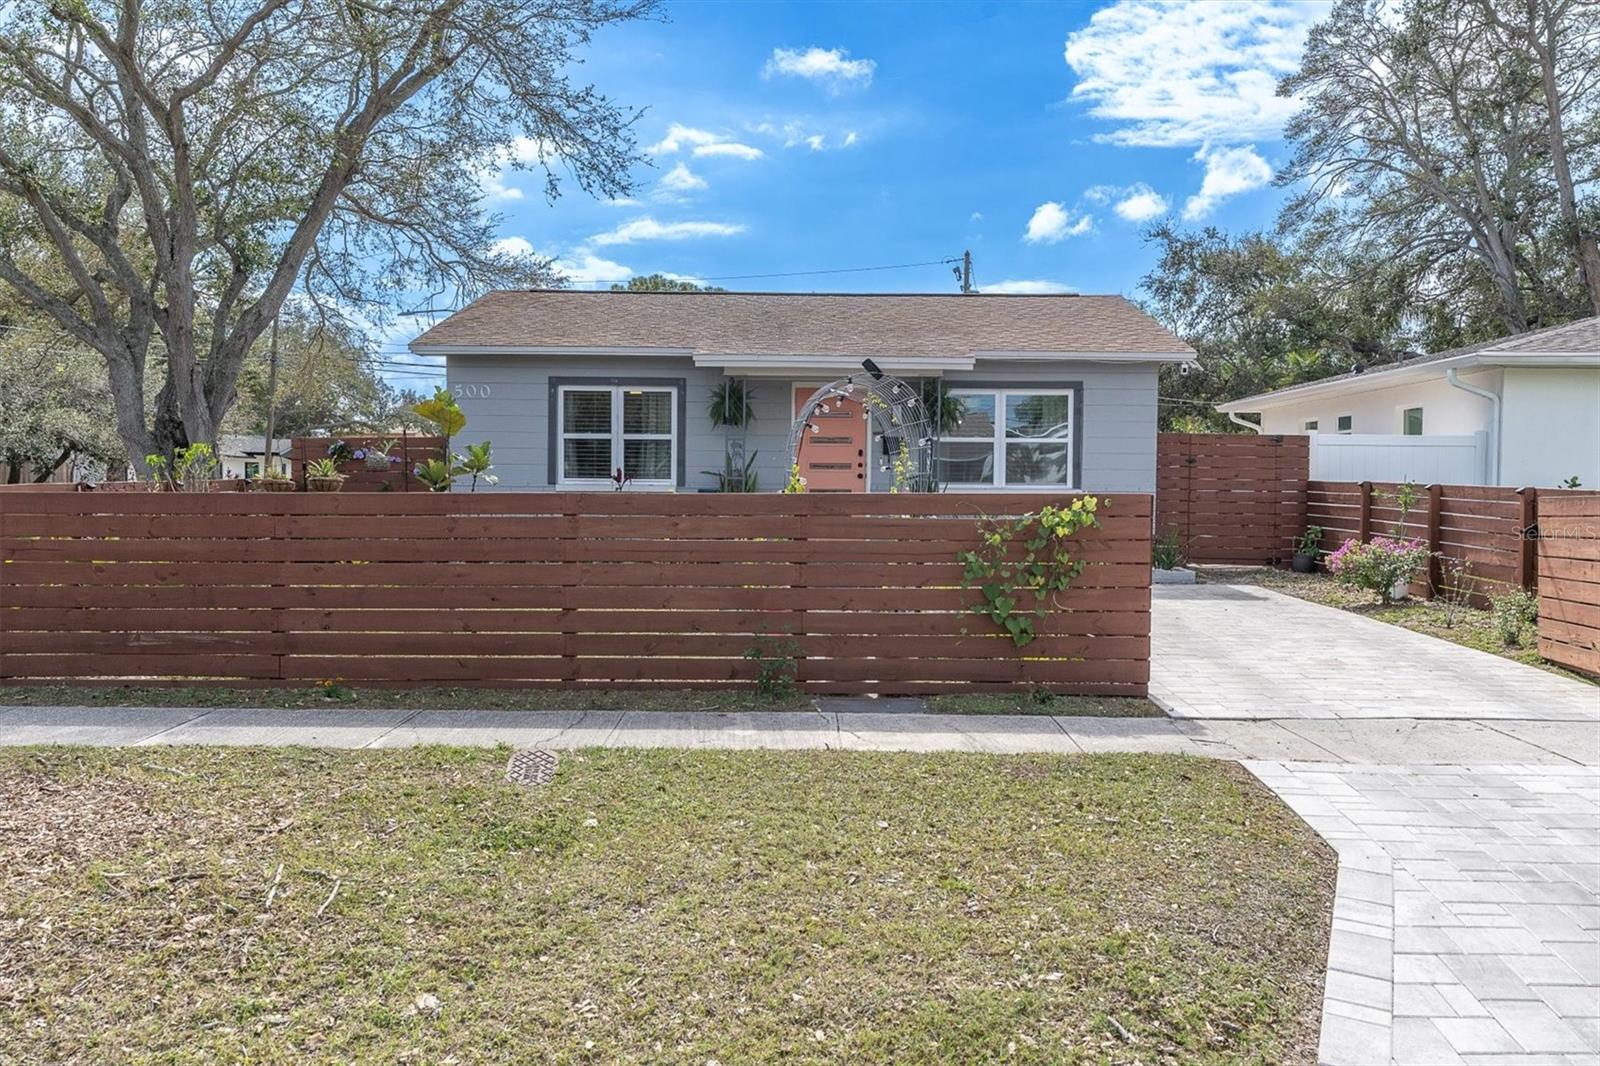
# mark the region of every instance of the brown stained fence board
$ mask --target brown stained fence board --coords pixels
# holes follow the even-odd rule
[[[7,652],[21,654],[102,656],[108,663],[123,655],[181,655],[199,651],[239,655],[386,656],[411,655],[476,656],[616,656],[635,658],[741,657],[750,649],[753,636],[765,632],[760,627],[750,630],[730,629],[727,633],[584,635],[505,633],[480,634],[382,633],[11,633],[7,639]],[[990,632],[985,635],[898,637],[894,649],[896,659],[1011,659],[1013,649],[996,642],[1009,639]],[[1029,658],[1134,659],[1149,655],[1148,636],[1041,637],[1027,646]],[[864,642],[856,636],[799,636],[792,638],[802,655],[847,658],[861,655]]]
[[[1540,490],[1538,497],[1537,579],[1539,598],[1538,648],[1542,656],[1564,666],[1600,677],[1600,496]]]
[[[18,493],[0,500],[0,675],[14,680],[164,683],[214,679],[233,684],[293,684],[333,677],[374,684],[748,686],[758,667],[745,657],[758,633],[791,637],[806,690],[887,694],[1038,685],[1060,691],[1142,695],[1148,679],[1150,497],[1114,493],[1099,527],[1073,541],[1088,567],[1038,626],[1039,638],[1021,650],[972,610],[980,595],[962,588],[957,553],[976,544],[979,516],[1032,512],[1053,497],[1034,494],[843,497],[579,493],[141,494]]]
[[[1158,435],[1156,533],[1163,536],[1175,530],[1191,561],[1264,564],[1286,558],[1306,521],[1306,482],[1309,451],[1305,437],[1166,433]]]

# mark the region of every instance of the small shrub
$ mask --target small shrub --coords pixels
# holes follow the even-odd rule
[[[1154,567],[1165,570],[1175,569],[1183,564],[1184,556],[1178,531],[1173,528],[1155,541],[1152,548],[1152,562]]]
[[[757,663],[756,691],[765,699],[786,700],[794,694],[798,670],[799,645],[792,640],[779,640],[758,636],[744,657]]]
[[[1465,613],[1471,609],[1471,602],[1476,590],[1476,581],[1473,575],[1471,561],[1463,559],[1447,559],[1444,564],[1444,570],[1441,587],[1435,589],[1435,599],[1441,611],[1441,619],[1445,628],[1453,628]]]
[[[1349,538],[1327,558],[1326,569],[1344,585],[1376,593],[1383,604],[1392,603],[1394,586],[1402,582],[1408,582],[1427,565],[1430,553],[1419,540],[1406,540],[1379,536],[1366,543]]]
[[[1538,598],[1535,593],[1519,588],[1513,588],[1503,593],[1490,596],[1492,617],[1496,633],[1505,647],[1521,647],[1527,631],[1537,624],[1538,610]]]
[[[1294,551],[1299,555],[1315,556],[1319,554],[1320,546],[1324,531],[1322,527],[1317,525],[1309,525],[1303,534],[1297,538]]]

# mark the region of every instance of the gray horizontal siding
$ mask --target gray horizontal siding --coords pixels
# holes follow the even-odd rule
[[[686,491],[711,487],[714,481],[702,471],[721,470],[728,435],[743,437],[746,454],[757,452],[756,468],[762,491],[779,490],[787,479],[786,459],[793,382],[786,379],[750,379],[755,419],[743,432],[711,427],[706,412],[711,389],[724,379],[720,370],[695,368],[689,358],[553,358],[538,356],[449,356],[447,374],[449,386],[468,386],[458,400],[468,420],[461,441],[492,440],[499,488],[509,491],[551,488],[547,470],[549,377],[684,378]],[[955,388],[964,382],[1083,382],[1082,487],[1102,491],[1154,491],[1157,412],[1157,367],[1072,362],[1046,365],[985,363],[973,372],[946,375],[946,381]],[[487,397],[470,394],[486,386]],[[881,479],[874,470],[875,488]]]

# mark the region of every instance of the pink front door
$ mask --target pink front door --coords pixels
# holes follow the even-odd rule
[[[828,410],[814,409],[807,421],[817,429],[814,433],[809,427],[802,433],[797,460],[809,492],[867,492],[866,463],[867,432],[864,406],[858,400],[833,398],[825,401]],[[794,409],[797,417],[816,389],[797,386],[794,390]]]

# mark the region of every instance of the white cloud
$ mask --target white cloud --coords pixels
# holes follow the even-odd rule
[[[1012,279],[989,285],[978,286],[981,293],[988,294],[1053,295],[1072,293],[1076,291],[1070,286],[1054,281],[1042,279]]]
[[[514,236],[495,241],[490,248],[491,252],[498,255],[521,257],[535,255],[535,250],[529,241],[519,236]]]
[[[1202,146],[1193,158],[1205,163],[1205,172],[1200,191],[1186,200],[1183,211],[1183,219],[1192,221],[1207,216],[1223,199],[1264,186],[1270,182],[1273,176],[1272,167],[1250,146],[1227,148],[1213,148],[1210,144]]]
[[[622,224],[609,231],[590,237],[590,243],[600,246],[624,244],[650,240],[679,240],[696,238],[733,236],[744,232],[745,225],[704,221],[660,222],[649,216],[644,216]]]
[[[478,182],[485,198],[494,201],[510,201],[521,200],[524,195],[521,189],[507,183],[508,173],[499,167],[479,171]]]
[[[651,155],[666,155],[673,154],[686,147],[690,148],[695,156],[728,156],[750,160],[761,158],[763,154],[760,149],[734,142],[725,135],[672,122],[661,140],[645,150]]]
[[[567,277],[574,285],[593,285],[623,282],[634,276],[634,271],[626,266],[597,256],[589,252],[580,252],[569,258],[558,259],[553,265],[556,270]]]
[[[1115,203],[1113,209],[1117,215],[1128,221],[1141,222],[1166,213],[1169,208],[1169,202],[1165,198],[1143,183],[1137,183],[1124,191],[1125,195]]]
[[[834,93],[851,84],[870,85],[876,66],[875,60],[867,59],[849,59],[847,50],[839,48],[829,49],[811,47],[805,50],[776,48],[763,69],[763,77],[769,78],[778,75],[795,76],[818,82]]]
[[[1093,229],[1093,216],[1067,211],[1060,202],[1046,202],[1036,208],[1027,225],[1023,240],[1032,243],[1056,243],[1068,237],[1081,235]]]
[[[764,154],[761,149],[740,143],[732,142],[717,142],[715,143],[698,145],[692,150],[695,157],[732,157],[747,160],[761,159]]]
[[[1087,26],[1069,35],[1063,55],[1078,78],[1071,95],[1089,102],[1091,115],[1116,123],[1118,127],[1098,138],[1115,144],[1165,147],[1238,142],[1276,137],[1298,104],[1276,94],[1277,79],[1296,70],[1309,26],[1329,12],[1329,0],[1298,0],[1292,3],[1267,4],[1237,0],[1187,0],[1171,3],[1154,0],[1119,0],[1093,14]]]
[[[983,220],[984,216],[982,212],[978,211],[973,211],[970,216],[970,221],[975,223]]]
[[[789,121],[780,126],[772,122],[763,122],[753,127],[754,131],[773,137],[782,139],[784,149],[804,147],[812,151],[820,151],[852,147],[859,142],[859,134],[853,130],[831,135],[818,131],[799,121]]]
[[[680,162],[660,178],[659,186],[668,193],[681,194],[705,189],[709,186],[705,180],[692,172],[684,163]]]

